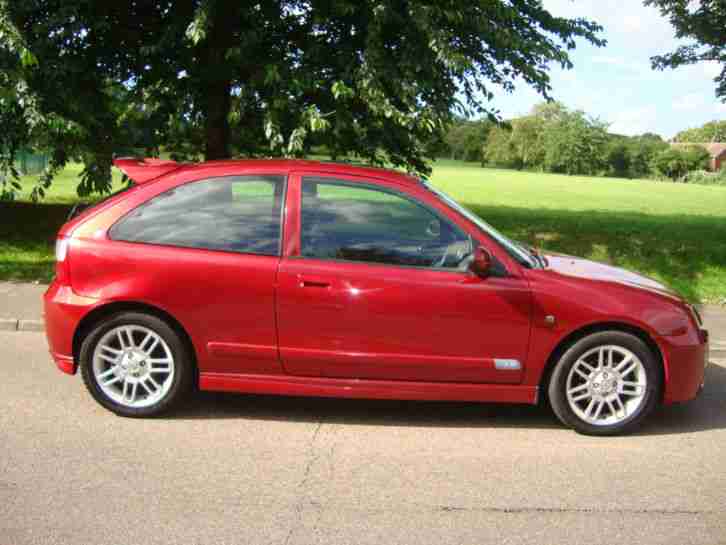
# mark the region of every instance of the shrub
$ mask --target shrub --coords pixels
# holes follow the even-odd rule
[[[703,185],[713,185],[726,186],[726,167],[716,172],[712,172],[701,170],[688,173],[685,177],[683,182]]]
[[[682,180],[689,172],[701,170],[705,170],[708,165],[710,158],[708,151],[698,145],[685,148],[671,148],[663,150],[654,157],[652,165],[654,171],[660,175],[675,180]]]

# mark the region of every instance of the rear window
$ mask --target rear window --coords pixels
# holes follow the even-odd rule
[[[266,255],[280,255],[281,215],[284,196],[285,178],[281,176],[237,176],[202,180],[182,185],[158,195],[130,212],[112,227],[109,234],[112,239],[122,241]]]

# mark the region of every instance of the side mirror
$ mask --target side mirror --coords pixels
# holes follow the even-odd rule
[[[481,278],[485,278],[490,275],[492,264],[492,256],[484,247],[477,247],[474,252],[473,258],[469,268],[472,273]]]

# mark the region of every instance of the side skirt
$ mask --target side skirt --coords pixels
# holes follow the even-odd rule
[[[267,375],[212,373],[200,373],[199,386],[201,390],[280,395],[348,398],[375,399],[464,401],[537,404],[537,387],[494,384],[450,383],[348,379],[313,377],[303,377],[287,375]]]

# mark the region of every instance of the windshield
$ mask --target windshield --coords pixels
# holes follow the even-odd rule
[[[436,195],[449,206],[474,223],[502,246],[509,255],[520,263],[531,268],[536,267],[538,263],[537,259],[523,246],[511,240],[475,214],[441,191],[433,187],[430,183],[422,180],[422,184],[430,191]]]

